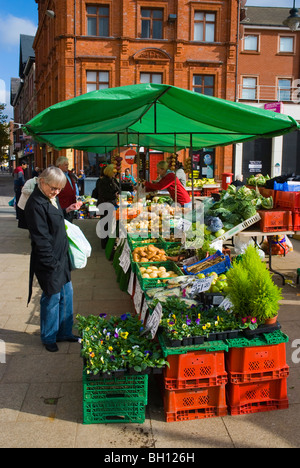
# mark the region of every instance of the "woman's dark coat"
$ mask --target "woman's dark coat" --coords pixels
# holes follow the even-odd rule
[[[97,203],[98,205],[102,203],[109,202],[116,206],[117,203],[117,194],[121,192],[120,187],[117,181],[114,177],[110,177],[105,175],[98,179],[96,184],[97,198]]]
[[[25,207],[25,216],[31,239],[31,243],[32,249],[30,263],[30,272],[29,293],[28,304],[31,298],[33,277],[35,273],[42,291],[47,295],[51,295],[60,292],[62,286],[71,280],[71,274],[70,263],[68,253],[68,240],[65,227],[64,218],[64,213],[60,206],[57,197],[56,200],[58,209],[52,205],[48,198],[36,186],[33,192],[30,196]]]

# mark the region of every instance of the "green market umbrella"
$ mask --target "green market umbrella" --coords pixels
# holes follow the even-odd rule
[[[27,123],[22,129],[36,140],[58,149],[70,148],[92,152],[101,153],[131,144],[168,152],[185,148],[193,148],[197,149],[227,145],[263,137],[268,138],[277,136],[299,129],[300,125],[292,117],[242,104],[200,94],[172,86],[161,84],[139,84],[134,85],[95,91],[56,104],[44,110]]]

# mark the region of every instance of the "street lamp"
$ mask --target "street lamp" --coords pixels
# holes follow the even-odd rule
[[[290,11],[290,16],[283,21],[283,25],[289,27],[292,31],[296,31],[300,23],[300,18],[298,14],[298,10],[299,9],[295,8],[295,0],[293,2],[293,7]]]

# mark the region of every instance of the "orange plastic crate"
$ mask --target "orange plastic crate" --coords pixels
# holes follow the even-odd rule
[[[296,231],[300,231],[300,213],[294,212],[293,213],[293,230]]]
[[[226,388],[227,390],[227,402],[230,414],[232,415],[254,413],[288,408],[287,385],[287,379],[285,378],[280,379],[256,382],[239,384],[233,384],[229,383]]]
[[[275,208],[276,198],[277,191],[263,187],[259,187],[259,191],[262,196],[266,198],[272,197],[273,199],[274,206]]]
[[[227,414],[227,410],[225,385],[220,385],[220,386],[192,389],[194,390],[180,390],[174,391],[164,390],[164,409],[167,422],[183,420],[183,418],[188,420],[197,419],[201,419],[214,416],[223,416]]]
[[[191,351],[187,353],[176,355],[169,355],[167,359],[170,365],[165,368],[164,379],[166,388],[173,389],[190,388],[192,387],[217,385],[227,382],[227,374],[225,368],[225,362],[224,351],[209,352],[203,351]]]
[[[278,209],[274,209],[270,210],[259,210],[258,212],[261,218],[259,222],[260,230],[263,232],[272,232],[289,231],[293,231],[293,219],[291,211],[286,211]]]
[[[228,373],[229,383],[240,383],[269,380],[288,377],[289,373],[289,367],[286,362],[286,347],[285,343],[281,343],[275,345],[259,346],[239,348],[230,348],[226,356],[226,368]]]
[[[294,192],[276,191],[276,202],[275,204],[276,208],[279,208],[293,211],[294,212],[300,212],[300,192]]]
[[[219,193],[221,189],[219,188],[203,188],[202,191],[202,196],[209,196],[213,193]]]

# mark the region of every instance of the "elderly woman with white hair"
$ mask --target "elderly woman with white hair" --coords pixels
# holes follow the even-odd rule
[[[60,192],[58,195],[58,198],[62,209],[65,209],[72,204],[76,202],[76,198],[79,193],[77,185],[77,181],[74,178],[74,176],[71,171],[68,170],[69,165],[69,161],[67,157],[61,156],[56,159],[55,165],[62,170],[66,177],[67,181],[64,188]],[[67,215],[68,221],[73,222],[73,211]]]
[[[66,233],[64,218],[66,214],[81,207],[81,202],[75,203],[62,210],[57,196],[66,185],[66,177],[61,169],[52,166],[44,170],[37,179],[37,183],[25,206],[25,216],[31,239],[31,248],[29,292],[28,304],[31,298],[33,278],[35,274],[43,292],[40,301],[40,315],[41,339],[47,350],[51,352],[58,351],[56,341],[77,341],[72,332],[73,322],[73,291],[71,279],[71,268],[68,253],[68,239]]]

